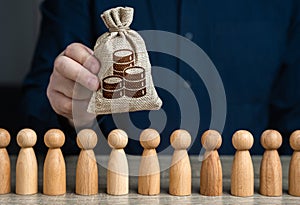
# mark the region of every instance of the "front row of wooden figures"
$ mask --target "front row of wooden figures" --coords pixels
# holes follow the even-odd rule
[[[254,174],[252,161],[249,151],[253,144],[254,139],[250,132],[241,130],[233,134],[232,142],[237,151],[234,157],[231,176],[231,194],[237,196],[252,196],[254,192]],[[46,145],[49,149],[44,164],[43,187],[43,193],[47,195],[61,195],[66,193],[66,171],[65,162],[60,147],[64,144],[65,138],[63,132],[57,129],[51,129],[45,135],[44,140]],[[261,143],[265,150],[261,163],[260,172],[260,194],[268,196],[282,196],[282,168],[277,149],[281,146],[282,140],[280,133],[274,130],[266,130],[261,137]],[[92,195],[98,193],[98,170],[95,155],[93,150],[97,143],[97,136],[94,131],[87,129],[79,131],[76,142],[81,149],[76,168],[76,184],[75,193],[82,195]],[[30,129],[22,129],[17,136],[17,142],[21,149],[18,156],[16,166],[16,193],[21,195],[34,194],[38,192],[38,171],[37,160],[33,148],[37,139],[36,133]],[[191,142],[191,135],[186,130],[175,130],[170,137],[171,146],[175,149],[170,167],[169,193],[173,195],[184,196],[191,194],[191,167],[187,150]],[[209,130],[202,135],[201,142],[205,150],[200,176],[200,191],[201,195],[214,196],[222,195],[222,168],[217,149],[221,146],[222,140],[221,136],[217,131]],[[160,166],[155,148],[160,144],[160,135],[155,129],[145,129],[140,136],[140,142],[144,149],[141,159],[138,180],[138,193],[145,195],[156,195],[160,193]],[[128,139],[127,135],[123,130],[117,129],[111,132],[108,137],[108,144],[112,148],[107,169],[107,193],[113,195],[120,195],[127,194],[129,189],[128,166],[126,155],[123,149],[127,145]],[[289,174],[289,194],[300,197],[300,131],[295,131],[290,138],[290,144],[294,152],[290,161]],[[10,135],[5,129],[0,129],[0,194],[10,193],[10,161],[6,148],[10,141]]]

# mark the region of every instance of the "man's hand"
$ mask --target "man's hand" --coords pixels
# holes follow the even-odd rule
[[[47,95],[49,100],[52,107],[56,113],[63,116],[67,118],[72,125],[73,119],[73,115],[72,104],[77,103],[76,110],[79,107],[83,109],[75,112],[81,112],[87,116],[82,116],[83,121],[88,121],[91,117],[86,111],[87,106],[91,96],[92,92],[97,90],[99,86],[99,80],[97,76],[100,69],[100,64],[98,60],[93,56],[93,51],[87,47],[81,44],[77,43],[73,43],[68,46],[56,59],[54,63],[54,67],[47,90]]]

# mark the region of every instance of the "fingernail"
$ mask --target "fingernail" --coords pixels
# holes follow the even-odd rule
[[[88,81],[88,85],[91,90],[96,91],[98,89],[99,85],[98,79],[96,78],[89,78]]]

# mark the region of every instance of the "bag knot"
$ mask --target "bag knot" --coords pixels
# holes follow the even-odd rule
[[[124,32],[128,30],[130,30],[130,28],[128,27],[121,27],[115,28],[111,27],[113,28],[109,28],[109,32]]]
[[[110,9],[104,12],[101,16],[101,17],[104,22],[106,26],[109,30],[109,32],[124,32],[130,29],[129,27],[131,24],[133,20],[133,12],[134,12],[133,8],[127,7],[119,7],[111,9]]]

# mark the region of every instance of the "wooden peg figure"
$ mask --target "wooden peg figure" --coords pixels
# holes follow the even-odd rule
[[[202,162],[201,170],[200,175],[200,194],[208,196],[217,196],[222,195],[222,168],[221,163],[217,149],[219,149],[222,143],[222,139],[220,134],[217,131],[213,130],[207,130],[202,136],[201,141],[202,145],[205,149],[204,159]]]
[[[93,195],[98,193],[98,171],[96,159],[93,149],[94,149],[97,143],[97,136],[95,132],[93,130],[89,129],[84,129],[79,132],[77,138],[77,143],[79,147],[81,150],[77,163],[76,172],[76,188],[75,190],[76,194],[85,195]]]
[[[58,195],[62,195],[66,193],[66,170],[64,158],[60,149],[63,145],[65,141],[65,137],[63,132],[58,129],[51,129],[47,131],[44,137],[44,141],[47,147],[49,147],[45,160],[44,164],[43,187],[43,193],[46,195],[50,195],[54,196]]]
[[[36,132],[31,129],[22,129],[17,135],[17,142],[18,144],[21,148],[17,159],[16,166],[16,194],[25,195],[36,194],[38,191],[38,167],[37,160],[33,147],[36,144],[37,138]]]
[[[140,142],[142,146],[144,149],[141,159],[140,168],[139,166],[138,187],[138,192],[139,194],[148,195],[156,195],[160,193],[160,168],[156,150],[154,149],[159,145],[160,141],[160,136],[159,134],[156,130],[152,129],[146,129],[141,133],[140,138]]]
[[[260,192],[262,195],[269,196],[281,196],[282,194],[282,168],[280,158],[277,149],[281,146],[282,142],[282,138],[279,132],[275,130],[267,130],[263,132],[263,133],[260,140],[263,147],[266,149],[263,155],[260,168]]]
[[[10,159],[7,151],[6,148],[9,145],[10,141],[11,138],[9,133],[7,130],[0,128],[0,180],[0,194],[6,194],[10,192],[11,190],[11,168]]]
[[[291,159],[289,167],[289,173],[288,192],[289,194],[295,196],[300,196],[300,130],[298,130],[293,132],[290,138],[290,145],[291,147],[294,151],[292,156]]]
[[[191,194],[191,167],[189,157],[186,149],[190,146],[191,141],[191,137],[189,133],[185,130],[176,130],[171,134],[170,141],[172,146],[175,150],[173,155],[170,170],[170,174],[169,179],[170,177],[169,186],[169,192],[171,195],[182,196],[186,196]]]
[[[124,149],[128,142],[128,138],[127,133],[120,129],[116,129],[112,131],[111,131],[108,136],[108,143],[109,145],[112,149],[108,163],[107,174],[107,193],[113,195],[123,195],[128,194],[129,190],[128,164],[126,156]]]
[[[252,159],[250,155],[249,150],[252,146],[254,141],[253,137],[251,133],[245,130],[240,130],[235,132],[232,138],[232,143],[236,150],[237,150],[235,154],[232,166],[231,181],[231,194],[235,196],[242,196],[240,197],[252,196],[254,193],[254,172]]]

